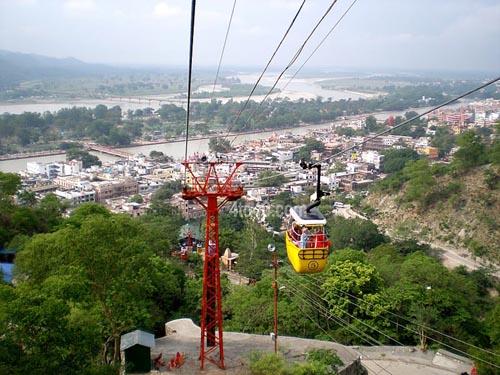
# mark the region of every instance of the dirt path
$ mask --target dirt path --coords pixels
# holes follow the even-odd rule
[[[445,266],[450,269],[460,266],[464,266],[469,270],[475,270],[487,267],[496,270],[491,274],[500,279],[500,271],[498,267],[488,262],[481,259],[478,260],[471,258],[467,249],[459,248],[446,244],[435,242],[419,241],[419,243],[428,245],[432,248],[438,251],[443,264]],[[365,220],[369,219],[353,210],[350,205],[346,205],[343,207],[334,209],[333,213],[348,219],[353,218],[360,218]],[[396,238],[390,230],[386,230],[387,235],[392,238]]]

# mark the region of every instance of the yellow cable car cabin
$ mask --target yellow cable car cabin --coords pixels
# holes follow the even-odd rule
[[[291,220],[291,224],[286,232],[286,247],[289,260],[294,270],[298,273],[317,273],[322,271],[326,265],[329,252],[330,243],[325,232],[326,219],[317,208],[313,207],[300,206],[296,206],[290,209]]]

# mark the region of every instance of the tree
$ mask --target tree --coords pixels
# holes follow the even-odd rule
[[[294,204],[293,198],[291,192],[287,191],[286,191],[278,193],[274,198],[273,197],[271,203],[272,201],[273,206],[280,206],[285,207],[290,206]]]
[[[232,149],[230,141],[228,139],[224,138],[214,137],[216,138],[210,138],[209,143],[209,150],[216,153],[226,153],[231,151]]]
[[[265,230],[261,225],[249,219],[245,221],[244,229],[239,232],[237,236],[233,237],[234,239],[232,250],[239,253],[239,257],[237,267],[238,272],[248,277],[259,279],[264,270],[269,267],[271,260],[271,253],[267,250],[268,244],[277,242],[272,235]]]
[[[171,122],[179,122],[184,120],[186,116],[186,112],[184,108],[171,104],[165,104],[161,106],[161,107],[158,111],[159,114],[162,119]]]
[[[36,204],[31,203],[21,206],[15,204],[11,196],[6,196],[0,192],[0,246],[7,245],[14,237],[22,235],[30,235],[51,230],[61,223],[62,215],[66,208],[54,194],[48,194]],[[6,190],[11,193],[14,188],[10,181]]]
[[[336,216],[329,220],[328,221],[329,236],[333,249],[340,249],[349,247],[354,249],[363,250],[369,250],[385,242],[385,238],[379,231],[376,225],[371,221],[358,218],[350,219],[346,219],[342,217]]]
[[[267,374],[285,375],[287,374],[285,361],[283,356],[272,353],[267,353],[253,352],[250,357],[250,363],[249,367],[252,375],[269,375]]]
[[[370,115],[365,120],[365,129],[370,133],[377,132],[381,130],[383,130],[384,126],[377,123],[377,119],[374,116]]]
[[[172,162],[173,160],[173,158],[164,154],[163,152],[152,150],[149,155],[149,157],[156,160],[160,162]]]
[[[113,127],[110,131],[109,135],[106,142],[107,144],[117,146],[125,146],[130,144],[131,142],[131,138],[129,134],[124,130]]]
[[[74,374],[83,374],[93,368],[98,369],[91,360],[99,354],[99,340],[100,322],[91,310],[86,311],[82,308],[82,304],[76,302],[75,296],[81,291],[81,282],[77,276],[52,276],[38,286],[19,285],[11,291],[9,301],[1,300],[0,305],[5,304],[5,315],[0,318],[0,325],[7,323],[0,340],[0,347],[5,348],[7,352],[5,356],[1,355],[0,370],[5,369],[5,373],[14,374],[22,374],[28,372],[35,374],[59,373]],[[101,373],[115,369],[109,366],[99,366]]]
[[[0,171],[0,195],[9,196],[13,196],[20,187],[21,185],[21,181],[20,176],[14,173],[5,173]]]
[[[174,207],[170,205],[170,200],[173,196],[181,191],[182,186],[182,182],[179,180],[172,180],[164,183],[152,196],[149,210],[149,214],[160,215],[172,215],[176,216],[179,215],[178,210]]]
[[[287,178],[281,173],[273,171],[267,170],[260,172],[257,179],[257,186],[265,187],[272,186],[277,187],[281,186],[285,183],[287,182]]]
[[[267,334],[273,330],[273,298],[272,279],[270,271],[265,271],[262,278],[252,286],[235,286],[232,293],[228,294],[225,299],[223,305],[226,329],[235,331],[260,334]],[[306,304],[295,294],[291,293],[287,293],[286,290],[280,294],[278,305],[278,309],[280,316],[280,334],[285,335],[308,337],[314,337],[322,333],[315,324],[308,319],[302,319],[303,316],[314,316],[314,308]],[[294,280],[289,283],[294,284]],[[284,268],[283,272],[287,272]]]
[[[66,151],[66,159],[69,160],[78,160],[82,161],[82,164],[83,168],[89,168],[94,165],[100,166],[103,164],[102,163],[97,156],[93,155],[92,155],[87,151],[81,150],[74,148],[72,148]]]
[[[432,146],[433,146],[438,148],[439,156],[441,158],[448,154],[453,147],[455,143],[455,137],[447,128],[443,127],[438,127],[433,137],[431,142]]]
[[[296,158],[297,161],[300,160],[310,161],[310,155],[312,151],[323,152],[325,149],[323,142],[315,138],[306,138],[304,141],[304,146],[300,148],[298,154]]]
[[[458,136],[457,143],[459,148],[453,156],[453,164],[459,171],[464,172],[476,166],[486,163],[488,159],[485,146],[481,139],[482,138],[472,131],[468,131]]]
[[[399,302],[400,308],[399,312],[422,325],[418,327],[418,339],[422,348],[427,347],[427,337],[436,337],[435,331],[429,331],[426,327],[433,327],[436,331],[447,332],[455,332],[460,333],[461,338],[468,341],[474,335],[473,331],[477,329],[477,322],[474,322],[474,315],[479,313],[479,305],[477,299],[477,290],[473,282],[465,276],[448,270],[436,260],[420,252],[416,252],[406,257],[400,268],[400,279],[394,286],[394,290],[398,290],[401,297]]]
[[[400,279],[399,271],[400,265],[403,261],[403,257],[395,246],[391,244],[382,244],[370,251],[367,256],[368,262],[374,266],[377,270],[387,286],[390,286],[396,283]]]
[[[495,129],[495,134],[496,136],[495,140],[491,146],[489,152],[489,161],[494,165],[500,165],[500,122],[499,120],[496,124]]]
[[[137,327],[152,328],[160,327],[182,304],[182,291],[185,281],[184,274],[167,261],[156,256],[150,245],[144,238],[144,228],[140,222],[123,215],[108,215],[92,214],[81,217],[79,225],[69,225],[49,234],[38,235],[28,242],[18,254],[16,261],[17,278],[29,289],[48,283],[53,276],[65,275],[71,279],[70,286],[64,288],[63,301],[69,305],[82,309],[82,314],[95,317],[99,327],[91,330],[98,334],[99,344],[93,348],[99,348],[96,356],[86,360],[107,364],[117,364],[119,357],[119,341],[122,334]],[[54,350],[64,350],[67,346],[66,341],[56,337],[52,343]],[[66,316],[74,310],[69,308],[60,314]],[[32,347],[22,345],[28,356]],[[56,328],[54,334],[62,335],[61,328]],[[61,363],[57,370],[52,373],[60,373]],[[37,340],[33,345],[44,345]],[[63,323],[64,319],[58,318],[57,322]]]
[[[428,160],[424,159],[419,160],[407,163],[403,170],[403,174],[408,180],[407,186],[405,194],[405,199],[409,201],[414,201],[416,200],[422,202],[426,195],[436,183],[436,181],[432,174],[432,172]]]
[[[321,287],[324,292],[325,299],[328,301],[329,308],[335,316],[344,318],[349,322],[351,319],[350,315],[360,315],[359,307],[351,303],[355,297],[362,299],[369,295],[374,294],[379,292],[382,286],[382,280],[374,266],[364,263],[346,260],[344,261],[338,261],[334,263],[328,268],[325,280]]]
[[[275,212],[272,212],[266,216],[266,221],[275,231],[279,231],[283,223],[283,219],[282,216]]]
[[[356,133],[354,129],[350,127],[339,127],[341,128],[336,128],[335,133],[339,135],[340,136],[353,137]]]
[[[405,165],[408,161],[414,160],[418,160],[420,158],[419,154],[415,151],[411,149],[407,148],[401,149],[389,149],[384,152],[384,161],[383,166],[384,172],[389,173],[393,173],[403,169]]]
[[[136,194],[129,198],[129,202],[138,203],[140,204],[144,202],[144,201],[143,197],[140,194]]]

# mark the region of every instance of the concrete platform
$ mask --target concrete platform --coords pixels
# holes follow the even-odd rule
[[[432,351],[422,352],[413,347],[385,346],[362,347],[355,346],[349,347],[334,342],[283,336],[279,338],[279,350],[289,362],[304,361],[306,352],[314,348],[334,349],[345,365],[340,370],[340,374],[347,375],[356,375],[362,373],[361,363],[365,368],[368,374],[414,375],[454,375],[459,374],[463,371],[470,371],[472,364],[467,358],[460,357],[441,350],[436,353]],[[152,350],[153,358],[162,352],[165,362],[176,355],[177,351],[185,354],[185,363],[181,368],[170,371],[165,370],[161,373],[219,375],[249,375],[248,363],[250,354],[254,351],[274,352],[274,344],[270,336],[229,332],[224,332],[224,346],[226,370],[222,370],[209,362],[205,364],[205,370],[200,371],[198,358],[200,342],[200,328],[193,323],[191,319],[178,319],[165,324],[167,336],[155,340],[155,346]],[[160,374],[157,370],[151,374]]]
[[[191,319],[179,319],[166,323],[167,336],[156,340],[156,346],[152,351],[153,357],[163,352],[163,357],[166,361],[178,352],[185,353],[186,363],[179,369],[175,369],[170,373],[183,374],[235,374],[248,375],[248,359],[251,352],[256,351],[272,352],[274,348],[274,343],[269,336],[229,332],[223,332],[226,371],[221,370],[211,363],[207,363],[204,371],[199,371],[199,364],[200,328],[193,323]],[[279,338],[280,351],[288,361],[303,361],[308,350],[314,348],[326,348],[335,350],[346,366],[358,359],[358,352],[348,347],[332,342],[283,336]]]

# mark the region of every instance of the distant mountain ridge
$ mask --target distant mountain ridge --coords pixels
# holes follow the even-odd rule
[[[66,78],[82,77],[123,72],[130,69],[112,67],[107,65],[86,63],[77,59],[72,57],[64,58],[55,58],[41,55],[13,52],[4,50],[0,50],[0,87],[4,87],[24,81],[45,79]]]

